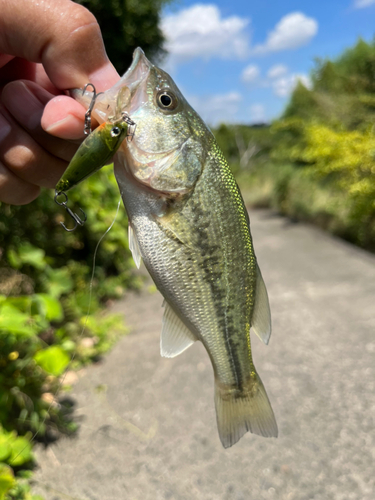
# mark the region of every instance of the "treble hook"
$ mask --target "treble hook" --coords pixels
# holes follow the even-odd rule
[[[67,206],[68,198],[67,194],[65,192],[61,191],[62,192],[56,192],[54,199],[55,202],[59,205],[64,207],[69,215],[71,216],[75,223],[75,225],[72,229],[68,229],[63,222],[59,222],[62,226],[67,232],[71,232],[75,230],[76,229],[78,225],[83,226],[87,219],[87,217],[84,211],[80,208],[79,209],[82,213],[84,217],[84,219],[83,220]],[[65,201],[61,202],[60,202],[56,199],[61,195],[65,196]]]
[[[93,90],[93,96],[88,109],[87,110],[85,114],[84,131],[84,135],[89,135],[91,132],[91,116],[96,100],[99,95],[103,93],[104,92],[101,92],[97,94],[96,91],[95,86],[91,83],[87,83],[84,87],[82,93],[83,96],[85,92],[89,86],[91,86]]]

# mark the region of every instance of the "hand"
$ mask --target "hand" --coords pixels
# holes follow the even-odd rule
[[[88,81],[95,85],[97,92],[105,90],[113,85],[119,77],[106,55],[99,27],[93,15],[85,8],[68,0],[0,0],[0,201],[18,205],[27,204],[38,196],[41,187],[53,188],[65,169],[77,148],[77,141],[83,137],[84,115],[85,109],[71,98],[64,94],[65,89],[82,88]]]

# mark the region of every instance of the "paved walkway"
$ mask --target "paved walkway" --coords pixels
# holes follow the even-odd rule
[[[81,423],[78,437],[71,439],[62,439],[47,450],[40,449],[36,455],[39,463],[34,490],[49,500],[263,500],[375,500],[375,257],[331,237],[309,226],[291,223],[266,211],[258,211],[250,214],[256,252],[269,293],[273,319],[273,332],[269,347],[264,346],[254,335],[252,341],[255,363],[266,387],[278,421],[279,439],[266,439],[248,434],[229,450],[223,450],[217,434],[213,397],[213,377],[209,359],[199,342],[175,359],[162,359],[159,354],[159,337],[162,315],[161,296],[157,293],[132,294],[116,305],[116,310],[123,311],[131,331],[100,364],[90,367],[72,391]]]

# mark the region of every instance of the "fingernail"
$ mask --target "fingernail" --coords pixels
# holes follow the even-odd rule
[[[62,126],[66,126],[66,124],[68,124],[72,118],[71,116],[66,116],[66,117],[62,119],[57,121],[45,128],[45,131],[49,133],[53,133],[56,129]]]
[[[75,140],[79,137],[83,136],[83,128],[82,121],[73,115],[69,114],[68,116],[51,124],[47,127],[45,129],[46,132],[52,135],[69,140]]]
[[[40,126],[40,121],[44,106],[40,101],[28,88],[22,81],[17,81],[5,86],[3,93],[2,100],[7,109],[23,127],[32,130]]]
[[[0,143],[6,138],[11,131],[11,126],[4,116],[0,113]]]

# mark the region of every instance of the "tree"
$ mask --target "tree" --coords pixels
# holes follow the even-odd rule
[[[97,19],[101,29],[108,56],[120,74],[124,73],[131,64],[133,51],[140,46],[145,52],[148,58],[159,61],[165,54],[163,44],[165,40],[160,27],[160,14],[162,7],[171,0],[75,0],[93,13]]]

